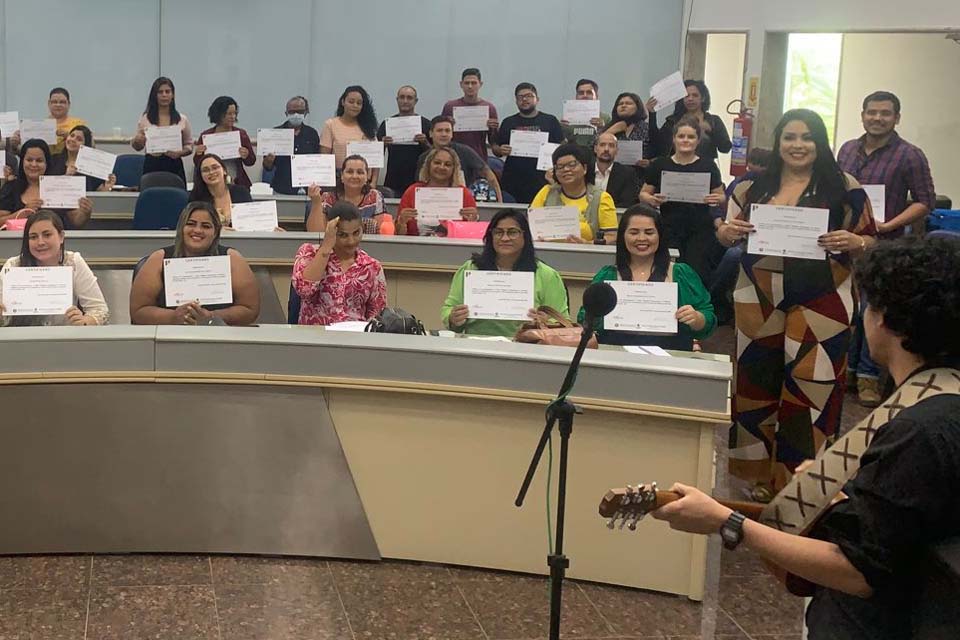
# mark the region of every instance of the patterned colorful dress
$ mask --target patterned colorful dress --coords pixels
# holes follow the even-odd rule
[[[840,422],[852,317],[856,296],[852,279],[851,256],[847,253],[829,254],[820,261],[744,254],[734,296],[737,337],[737,352],[730,457],[731,474],[777,490],[786,484],[798,463],[813,458],[825,440],[836,436]],[[854,178],[847,176],[848,189],[842,203],[831,208],[829,229],[874,236],[877,232],[869,199]],[[753,181],[744,181],[734,192],[728,217],[749,220],[749,204],[763,204],[747,199]],[[798,206],[827,208],[814,191],[803,194]]]
[[[358,248],[353,264],[344,272],[336,252],[330,255],[324,277],[317,282],[304,279],[303,272],[317,254],[318,246],[308,243],[301,246],[296,256],[292,277],[293,286],[302,299],[299,321],[301,325],[327,325],[338,322],[370,320],[386,307],[386,285],[381,263]]]

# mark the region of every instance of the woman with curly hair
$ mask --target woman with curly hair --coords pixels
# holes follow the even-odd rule
[[[373,141],[377,139],[378,122],[374,107],[368,93],[362,86],[353,85],[346,88],[339,99],[335,117],[326,120],[320,134],[320,145],[321,153],[333,153],[335,157],[335,165],[340,168],[347,154],[347,143],[362,141]],[[374,169],[371,173],[371,182],[376,185],[379,169]]]

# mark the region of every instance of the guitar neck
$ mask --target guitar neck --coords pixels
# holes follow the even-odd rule
[[[739,512],[751,520],[758,520],[762,512],[765,505],[761,503],[732,500],[718,500],[719,503],[726,507]],[[658,507],[680,499],[682,496],[676,492],[668,491],[656,491],[656,502]]]

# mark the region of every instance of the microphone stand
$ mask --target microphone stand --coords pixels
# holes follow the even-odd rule
[[[559,422],[559,431],[561,438],[558,486],[555,544],[553,552],[548,555],[547,563],[550,568],[550,615],[549,640],[559,640],[562,591],[565,572],[569,565],[569,560],[563,553],[564,526],[569,439],[572,433],[574,415],[583,411],[567,400],[567,396],[573,388],[581,360],[588,342],[594,333],[592,317],[586,316],[580,341],[556,399],[547,406],[546,413],[546,423],[515,502],[516,507],[521,507],[555,424]]]

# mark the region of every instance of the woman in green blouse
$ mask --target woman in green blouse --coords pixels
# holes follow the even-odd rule
[[[519,321],[504,320],[470,319],[468,306],[464,304],[464,272],[475,270],[526,271],[534,272],[534,307],[549,306],[565,316],[569,315],[567,292],[558,271],[536,259],[533,241],[525,211],[504,209],[494,215],[485,232],[483,249],[460,267],[452,280],[449,292],[441,311],[442,325],[454,331],[474,335],[502,336],[512,338],[523,323]],[[534,317],[536,309],[530,309],[530,316]]]
[[[646,334],[637,332],[604,330],[601,325],[597,332],[599,342],[606,344],[656,346],[669,349],[690,351],[695,339],[702,339],[710,335],[716,326],[716,318],[709,294],[696,273],[689,265],[682,263],[671,263],[666,243],[662,242],[663,228],[661,214],[644,204],[637,204],[627,209],[621,217],[616,238],[616,264],[603,267],[593,278],[593,282],[620,280],[628,281],[676,282],[678,286],[678,309],[676,315],[680,332],[672,335]],[[585,311],[582,307],[577,318],[582,323]]]

